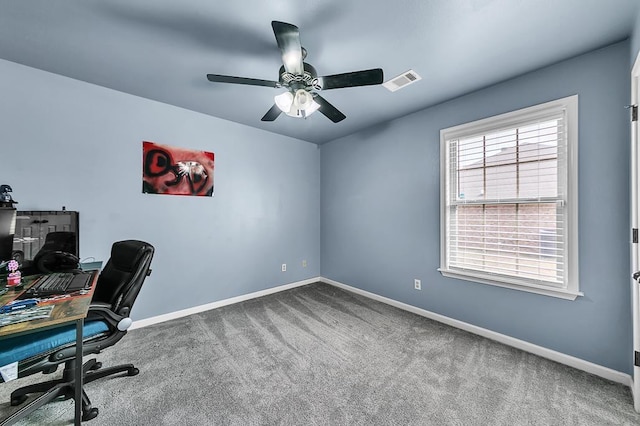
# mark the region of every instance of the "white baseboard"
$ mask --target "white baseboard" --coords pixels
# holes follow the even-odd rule
[[[487,338],[551,360],[627,386],[632,387],[632,377],[628,374],[624,373],[578,358],[540,346],[515,338],[429,311],[366,291],[323,277],[321,277],[320,281],[369,298],[428,318]]]
[[[271,288],[243,295],[210,303],[182,310],[156,316],[140,320],[134,321],[129,330],[137,329],[175,319],[233,304],[252,299],[283,291],[297,287],[321,281],[320,277],[316,277]]]

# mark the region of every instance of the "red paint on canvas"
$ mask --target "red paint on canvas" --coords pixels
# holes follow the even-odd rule
[[[144,141],[143,146],[143,193],[150,193],[176,195],[213,196],[214,153],[164,145]]]

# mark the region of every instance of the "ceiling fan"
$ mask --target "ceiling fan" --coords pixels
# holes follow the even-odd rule
[[[283,112],[291,117],[305,118],[317,110],[335,123],[342,121],[346,116],[321,96],[318,92],[324,90],[381,84],[383,80],[383,70],[379,68],[318,77],[315,68],[304,61],[307,52],[301,45],[298,27],[291,24],[272,20],[272,26],[278,46],[282,54],[283,65],[279,71],[279,80],[275,81],[214,74],[207,74],[208,80],[212,82],[240,84],[278,88],[284,88],[288,90],[275,96],[275,103],[263,117],[261,121],[273,121]]]

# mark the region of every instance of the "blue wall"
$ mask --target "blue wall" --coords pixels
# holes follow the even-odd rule
[[[320,270],[319,190],[320,154],[316,145],[285,137],[0,60],[0,126],[2,138],[0,183],[10,183],[21,210],[56,210],[62,207],[80,212],[80,256],[107,260],[112,241],[133,238],[147,240],[157,248],[152,275],[145,284],[133,311],[134,320],[162,314],[317,276]],[[215,197],[174,197],[142,193],[142,140],[215,152]],[[288,263],[287,273],[281,273],[281,263]],[[309,266],[302,268],[302,260],[307,260]]]
[[[629,237],[629,121],[625,107],[630,96],[629,61],[630,43],[622,42],[551,66],[321,146],[321,240],[322,276],[374,293],[590,361],[622,372],[631,373],[631,335]],[[440,129],[552,100],[575,94],[579,94],[579,192],[580,288],[586,296],[571,301],[442,277],[438,271],[440,256],[440,208],[439,133]],[[413,290],[413,278],[422,279],[422,291]],[[428,77],[419,84],[429,84]]]

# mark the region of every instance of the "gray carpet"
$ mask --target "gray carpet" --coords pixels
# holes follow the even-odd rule
[[[142,372],[136,377],[111,377],[86,385],[86,391],[101,414],[87,425],[511,425],[640,425],[640,415],[634,412],[629,388],[325,284],[317,283],[133,331],[118,344],[97,357],[106,365],[132,361]],[[73,401],[59,401],[44,406],[19,425],[72,425]],[[15,409],[8,404],[10,390],[44,377],[36,375],[0,385],[0,408],[3,418]]]

